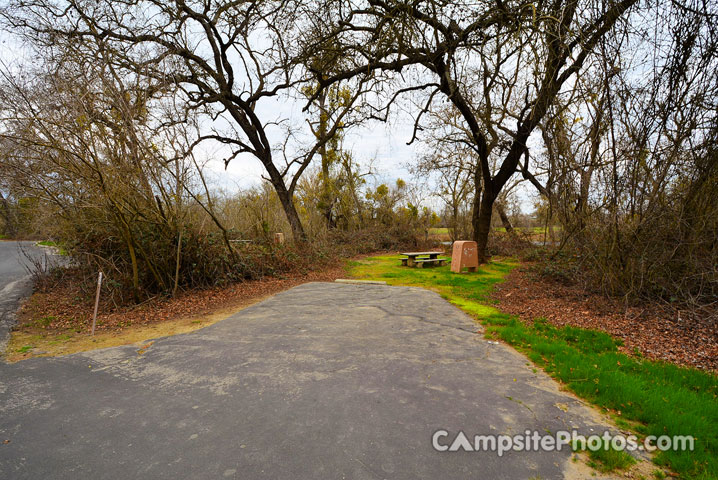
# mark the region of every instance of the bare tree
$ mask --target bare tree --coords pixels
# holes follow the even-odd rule
[[[1,182],[11,180],[22,191],[41,201],[40,207],[48,208],[57,216],[54,225],[47,227],[60,235],[78,261],[91,260],[116,278],[129,278],[129,287],[136,302],[143,291],[176,292],[179,283],[182,236],[188,216],[186,191],[196,199],[191,183],[196,172],[193,164],[173,150],[181,142],[177,135],[178,127],[187,125],[185,116],[175,117],[162,107],[162,101],[172,101],[174,91],[155,80],[140,76],[120,78],[111,62],[100,56],[90,63],[69,53],[65,56],[43,64],[37,71],[28,69],[17,75],[6,69],[0,70],[1,85],[0,100],[6,107],[0,117],[0,141],[3,145]],[[42,71],[49,66],[50,73]]]
[[[469,202],[475,202],[480,199],[481,185],[481,178],[478,159],[474,151],[466,142],[467,134],[457,110],[450,105],[428,113],[428,123],[424,130],[422,141],[427,150],[417,163],[411,166],[412,172],[419,176],[436,175],[436,193],[445,205],[445,222],[452,240],[466,238],[471,232],[463,220]],[[473,210],[478,212],[478,202]],[[469,221],[472,216],[469,211]]]
[[[217,142],[228,149],[225,164],[244,154],[250,154],[261,162],[269,180],[276,191],[296,240],[303,241],[306,236],[292,199],[297,182],[318,149],[332,137],[331,133],[338,128],[330,124],[308,153],[275,159],[277,124],[285,121],[270,111],[275,110],[280,94],[302,83],[302,70],[292,54],[293,42],[291,38],[297,27],[297,5],[289,0],[262,0],[222,3],[191,1],[132,0],[125,2],[102,0],[98,2],[35,0],[30,2],[13,0],[0,13],[6,23],[39,45],[52,48],[62,42],[73,42],[74,54],[94,59],[100,49],[112,53],[109,57],[120,75],[136,75],[179,86],[178,94],[188,110],[204,113],[207,118],[202,134],[191,147],[207,141]]]
[[[599,43],[628,12],[638,0],[583,2],[574,0],[535,4],[518,2],[461,2],[372,0],[361,2],[338,0],[334,4],[332,41],[341,47],[345,55],[353,60],[351,67],[320,82],[324,88],[343,80],[372,73],[380,73],[397,81],[400,72],[402,82],[395,93],[426,92],[426,103],[416,116],[415,131],[420,132],[422,115],[431,108],[437,93],[447,98],[460,113],[470,134],[470,144],[479,157],[482,182],[481,200],[474,225],[474,233],[482,259],[486,260],[486,249],[494,203],[501,191],[517,170],[520,160],[527,150],[529,138],[566,86],[580,71]],[[497,156],[496,169],[492,171],[491,156]],[[386,108],[397,98],[393,95]]]
[[[642,13],[642,20],[602,40],[598,46],[599,54],[575,80],[574,88],[551,106],[540,126],[545,149],[525,158],[520,165],[523,174],[548,201],[549,209],[562,227],[560,248],[575,248],[592,282],[609,292],[631,298],[642,297],[686,300],[688,304],[713,303],[718,286],[715,268],[715,234],[706,232],[715,226],[715,184],[710,183],[716,173],[715,141],[718,46],[716,4],[686,1],[650,4]]]

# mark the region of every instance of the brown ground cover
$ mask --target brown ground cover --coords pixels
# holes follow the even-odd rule
[[[101,307],[97,319],[97,331],[123,330],[129,327],[162,322],[173,318],[200,315],[245,303],[249,300],[261,298],[306,282],[317,281],[332,281],[346,273],[340,265],[334,265],[325,269],[302,273],[293,273],[285,275],[280,278],[270,277],[206,289],[183,292],[174,298],[166,297],[157,297],[140,305],[122,308],[114,308],[107,313],[108,304]],[[81,297],[81,293],[77,285],[69,282],[54,287],[46,292],[36,292],[20,309],[18,323],[14,330],[23,331],[38,330],[61,332],[67,330],[81,332],[90,330],[93,307],[92,303]]]
[[[540,277],[525,265],[511,272],[504,283],[500,284],[492,295],[499,304],[499,308],[505,312],[519,316],[524,321],[531,321],[542,316],[552,324],[559,327],[567,325],[604,331],[623,340],[622,351],[633,355],[636,350],[648,358],[718,372],[718,323],[715,316],[704,315],[699,317],[690,313],[661,305],[627,306],[618,299],[612,299],[598,293],[586,291],[583,287]]]
[[[347,275],[343,262],[337,261],[312,271],[287,273],[279,277],[270,277],[211,288],[180,293],[175,298],[157,297],[142,304],[130,307],[114,307],[106,302],[101,304],[95,336],[90,336],[93,306],[92,300],[80,288],[77,282],[68,281],[59,283],[43,291],[35,292],[22,306],[18,315],[18,320],[5,353],[6,361],[17,361],[36,356],[60,355],[99,348],[144,342],[153,338],[187,332],[210,325],[229,316],[234,313],[271,295],[303,283],[318,281],[332,281]]]

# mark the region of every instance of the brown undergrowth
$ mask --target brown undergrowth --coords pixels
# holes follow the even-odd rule
[[[546,318],[549,323],[559,327],[566,325],[603,331],[624,341],[621,349],[626,353],[641,355],[651,359],[718,372],[718,326],[715,319],[688,314],[657,304],[644,304],[636,306],[627,306],[618,299],[608,298],[604,295],[588,291],[580,286],[536,275],[526,264],[508,274],[505,282],[497,286],[493,294],[493,299],[498,301],[500,309],[507,313],[517,315],[524,321],[532,321],[537,318]]]

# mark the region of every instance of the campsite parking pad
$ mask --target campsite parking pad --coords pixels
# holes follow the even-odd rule
[[[474,435],[503,434],[513,435],[535,430],[543,433],[576,428],[583,434],[600,433],[605,429],[598,416],[540,372],[533,372],[526,359],[505,345],[489,344],[478,331],[482,327],[435,293],[417,288],[324,283],[308,283],[274,296],[212,326],[187,334],[158,339],[150,345],[117,347],[55,358],[37,358],[14,364],[0,364],[0,478],[187,478],[400,479],[479,478],[492,479],[563,478],[577,475],[568,447],[559,452],[508,452],[501,458],[494,452],[436,452],[432,447],[432,434],[441,428],[450,432],[449,441],[461,429],[472,440]]]

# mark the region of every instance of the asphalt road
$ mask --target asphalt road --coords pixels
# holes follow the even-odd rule
[[[529,366],[526,359],[508,347],[487,343],[473,320],[432,292],[417,288],[321,283],[309,283],[279,294],[214,325],[189,334],[159,339],[147,347],[125,346],[55,358],[37,358],[14,364],[0,364],[0,479],[240,478],[245,479],[529,479],[581,478],[566,446],[560,452],[512,451],[500,457],[494,452],[440,452],[432,447],[432,434],[441,429],[450,433],[439,442],[448,445],[461,429],[472,440],[474,435],[517,434],[535,430],[543,433],[576,428],[585,435],[604,431],[599,418],[579,401],[560,391],[552,380]]]
[[[30,275],[27,268],[32,267],[32,263],[23,252],[35,259],[41,260],[45,253],[43,249],[34,246],[34,242],[0,241],[0,354],[4,351],[9,331],[14,323],[14,316],[21,299],[31,293]]]
[[[0,241],[0,292],[9,284],[28,276],[28,272],[25,266],[31,266],[31,262],[22,254],[21,249],[25,249],[29,254],[37,258],[42,252],[42,250],[34,246],[34,242]]]

